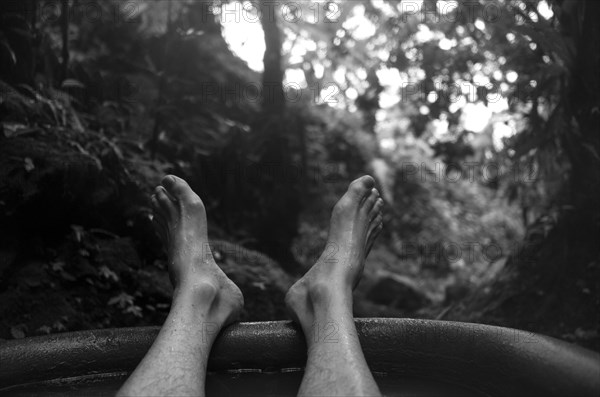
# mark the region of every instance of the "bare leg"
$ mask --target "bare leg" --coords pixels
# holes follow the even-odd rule
[[[243,298],[239,289],[217,266],[208,247],[206,215],[202,201],[182,179],[168,175],[156,189],[152,201],[154,209],[154,220],[168,249],[169,271],[174,290],[172,307],[168,317],[159,334],[147,354],[120,390],[118,395],[153,395],[184,395],[203,396],[205,392],[206,367],[210,350],[221,328],[233,321],[243,305]]]
[[[341,395],[364,395],[375,396],[381,394],[367,364],[358,339],[352,312],[352,291],[361,277],[364,267],[364,260],[382,227],[382,218],[381,211],[383,202],[374,186],[374,181],[369,175],[352,182],[346,193],[334,207],[331,220],[327,247],[315,265],[295,284],[291,287],[286,297],[286,303],[290,312],[303,329],[308,347],[308,358],[305,374],[298,394],[307,396],[322,395],[332,396]]]

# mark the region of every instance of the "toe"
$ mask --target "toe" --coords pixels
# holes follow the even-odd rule
[[[379,193],[376,188],[372,188],[370,193],[365,200],[363,206],[364,209],[369,213],[375,205],[377,201],[379,198]]]
[[[382,214],[381,213],[377,213],[370,221],[369,226],[369,231],[373,231],[379,224],[382,224],[383,220]]]
[[[162,210],[170,219],[174,219],[177,215],[175,203],[170,199],[164,187],[158,185],[155,189],[155,199]]]
[[[377,198],[377,199],[371,210],[370,215],[370,219],[372,220],[379,214],[381,214],[381,211],[384,205],[384,203],[383,199],[379,198]]]
[[[377,237],[378,237],[381,232],[383,228],[383,223],[379,223],[375,228],[373,231],[372,236],[374,241]]]
[[[361,200],[366,197],[371,190],[375,185],[374,179],[370,176],[366,175],[357,179],[350,183],[348,191],[353,193],[355,196],[360,198]]]
[[[161,208],[156,196],[156,194],[153,194],[151,197],[151,206],[153,210],[154,214],[155,213]]]
[[[165,189],[167,193],[177,200],[182,201],[187,201],[194,200],[196,195],[190,187],[186,181],[178,177],[172,175],[168,175],[160,182]]]
[[[375,229],[373,233],[373,237],[375,241],[379,236],[381,233],[383,229],[383,223],[379,223],[377,227]]]
[[[166,221],[165,217],[168,216],[165,212],[165,207],[161,204],[161,200],[158,197],[157,193],[156,193],[152,195],[151,200],[151,205],[153,212],[153,220],[156,220],[157,218],[161,218],[161,220]]]
[[[355,185],[360,186],[367,190],[369,190],[375,186],[375,182],[374,178],[368,175],[365,175],[361,177],[356,179],[352,182],[351,181],[351,185]]]

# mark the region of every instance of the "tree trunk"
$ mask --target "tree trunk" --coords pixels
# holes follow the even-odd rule
[[[264,65],[262,99],[263,112],[273,116],[282,116],[285,109],[285,98],[283,90],[282,47],[282,41],[281,32],[277,22],[278,8],[275,2],[268,0],[261,0],[260,4],[261,12],[261,22],[264,33],[266,48],[263,59]]]
[[[61,77],[61,82],[65,80],[68,76],[69,58],[69,0],[62,0],[61,15],[61,23],[62,45],[62,54]]]
[[[290,149],[290,142],[297,138],[294,126],[288,125],[289,119],[286,115],[286,105],[283,84],[282,34],[278,25],[278,17],[280,10],[275,2],[268,0],[261,0],[260,5],[262,26],[264,33],[266,48],[264,56],[264,72],[262,78],[262,116],[255,122],[254,133],[266,143],[262,149],[261,163],[260,188],[264,193],[265,211],[261,216],[261,222],[256,227],[260,248],[275,259],[287,270],[291,272],[298,271],[300,267],[291,253],[292,242],[297,233],[299,210],[299,190],[300,182],[289,174],[291,170],[297,168],[293,163],[293,156]]]
[[[597,22],[600,17],[600,1],[579,1],[571,3],[569,8],[563,14],[561,25],[565,27],[566,33],[575,44],[577,50],[568,99],[568,112],[577,122],[576,131],[566,136],[565,145],[572,168],[570,182],[571,204],[577,208],[589,210],[598,214],[600,209],[597,203],[600,190],[600,52],[600,26]]]

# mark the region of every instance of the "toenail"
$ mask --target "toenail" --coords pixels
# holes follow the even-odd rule
[[[163,183],[167,183],[172,184],[176,183],[176,180],[174,176],[170,175],[168,175],[163,179]]]
[[[365,177],[363,179],[363,183],[367,184],[365,185],[369,185],[373,186],[375,183],[375,181],[373,177],[369,175],[365,175]]]

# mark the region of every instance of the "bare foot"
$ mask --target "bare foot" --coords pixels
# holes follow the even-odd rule
[[[351,295],[363,272],[365,259],[382,228],[382,214],[383,202],[375,186],[373,178],[369,176],[364,176],[351,183],[347,191],[334,207],[331,218],[327,245],[322,255],[313,267],[299,280],[291,287],[286,296],[286,304],[294,319],[304,327],[313,323],[315,312],[322,306],[327,305],[334,300],[350,307],[352,302]]]
[[[214,314],[213,319],[224,326],[233,321],[241,309],[244,302],[242,294],[238,287],[225,275],[215,262],[208,244],[206,211],[202,201],[192,190],[186,182],[180,178],[171,175],[164,178],[152,197],[152,204],[154,212],[154,220],[162,239],[168,250],[168,265],[170,277],[176,294],[181,293],[192,293],[200,299],[211,303],[210,313]]]

